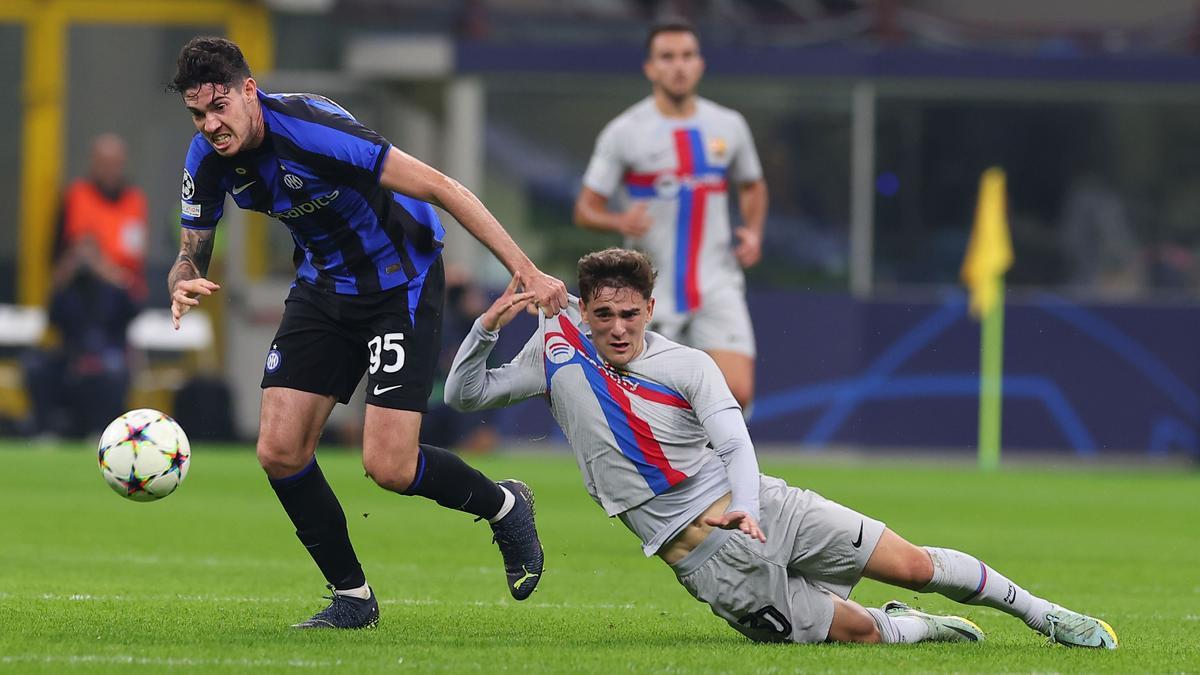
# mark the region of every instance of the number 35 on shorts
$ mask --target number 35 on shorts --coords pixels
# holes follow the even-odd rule
[[[368,342],[369,356],[369,374],[376,374],[381,368],[384,373],[394,373],[399,371],[403,368],[405,361],[405,352],[402,342],[404,338],[404,333],[390,333],[380,336],[375,336]]]

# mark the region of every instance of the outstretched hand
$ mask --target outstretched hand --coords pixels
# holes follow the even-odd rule
[[[743,511],[729,511],[718,517],[706,517],[704,523],[710,526],[728,530],[738,530],[763,543],[767,541],[754,517]]]
[[[191,308],[200,304],[199,295],[210,296],[220,289],[220,285],[203,278],[181,280],[177,282],[171,294],[171,310],[174,329],[179,330],[181,317],[188,312]]]
[[[524,290],[533,294],[535,305],[548,317],[553,317],[568,306],[568,295],[565,284],[560,280],[544,273],[534,268],[529,276],[519,274],[514,276],[514,281],[519,277],[521,286]]]
[[[535,299],[535,294],[531,291],[517,292],[522,284],[522,277],[520,273],[516,273],[502,294],[485,312],[481,318],[482,327],[489,331],[498,331],[510,322],[521,311],[531,304]]]

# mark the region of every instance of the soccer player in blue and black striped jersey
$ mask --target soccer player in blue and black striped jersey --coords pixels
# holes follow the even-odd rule
[[[167,278],[174,321],[221,287],[206,278],[226,194],[241,208],[268,213],[288,227],[296,247],[297,276],[286,302],[283,319],[266,355],[257,456],[299,537],[334,591],[330,605],[297,627],[362,628],[378,621],[378,605],[351,544],[343,510],[315,460],[315,446],[334,404],[348,401],[365,371],[368,381],[363,439],[363,466],[378,485],[401,494],[422,496],[490,521],[503,556],[510,593],[519,600],[531,594],[542,572],[543,554],[534,525],[532,492],[520,480],[494,482],[448,451],[418,443],[420,424],[431,390],[439,346],[444,287],[441,252],[444,230],[431,204],[443,207],[522,281],[546,313],[555,314],[567,304],[565,285],[537,268],[478,199],[457,182],[398,149],[331,100],[312,94],[268,94],[260,91],[237,44],[221,38],[197,37],[182,48],[169,89],[180,94],[197,130],[188,150],[182,184],[181,251]]]

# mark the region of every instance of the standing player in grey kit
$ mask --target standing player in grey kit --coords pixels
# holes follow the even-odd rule
[[[644,73],[653,86],[652,94],[613,119],[600,133],[575,206],[575,221],[580,227],[623,234],[626,246],[646,252],[660,272],[654,296],[660,302],[653,329],[669,338],[707,352],[718,365],[738,403],[747,410],[754,396],[754,334],[745,298],[743,269],[759,262],[767,203],[767,188],[751,134],[742,114],[696,95],[704,67],[696,32],[688,23],[674,22],[655,25],[647,37]],[[728,193],[731,186],[737,193],[742,226],[731,230]],[[608,211],[609,202],[623,185],[625,211]]]
[[[881,608],[866,608],[846,598],[862,576],[921,592],[936,592],[958,602],[991,607],[1017,617],[1054,641],[1077,646],[1116,648],[1118,639],[1108,624],[1038,598],[972,556],[955,550],[913,546],[879,521],[759,472],[756,456],[739,408],[711,357],[646,330],[655,313],[654,270],[644,254],[612,248],[581,258],[578,265],[580,299],[554,318],[545,317],[517,357],[496,370],[485,364],[501,329],[535,297],[517,292],[518,278],[478,320],[457,355],[446,386],[446,402],[464,411],[503,406],[544,395],[576,456],[588,492],[610,517],[617,516],[642,542],[645,555],[657,555],[673,568],[681,584],[734,628],[756,641],[820,642],[824,640],[862,642],[979,641],[983,631],[965,618],[925,614],[893,600]]]
[[[257,457],[301,541],[333,590],[330,605],[296,627],[363,628],[377,623],[379,607],[350,541],[344,511],[317,463],[314,450],[335,403],[346,403],[366,372],[368,385],[363,436],[363,466],[380,487],[405,495],[418,495],[489,521],[503,556],[510,593],[520,601],[532,593],[542,571],[543,555],[534,524],[532,491],[518,480],[494,482],[449,451],[417,442],[440,344],[444,280],[441,252],[444,231],[431,204],[441,205],[527,285],[541,307],[553,315],[567,302],[565,285],[539,271],[477,198],[460,184],[395,147],[328,98],[310,94],[270,94],[260,91],[237,44],[221,38],[197,37],[182,48],[170,89],[179,93],[196,127],[186,158],[182,192],[181,251],[167,278],[176,328],[181,316],[220,288],[206,277],[227,194],[241,208],[267,213],[287,225],[294,242],[297,271],[279,327],[265,359]]]

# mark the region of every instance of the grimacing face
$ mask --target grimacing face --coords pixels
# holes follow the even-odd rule
[[[581,303],[582,316],[590,327],[592,340],[600,356],[612,366],[624,367],[641,354],[644,348],[645,332],[653,314],[654,298],[645,298],[637,291],[631,288],[618,288],[602,287],[595,291],[591,300]]]
[[[206,83],[183,92],[184,103],[191,114],[194,125],[220,156],[230,157],[243,150],[253,148],[261,142],[259,135],[261,128],[256,128],[253,104],[256,100],[257,86],[253,78],[247,78],[241,85],[235,86]]]
[[[680,101],[694,94],[704,71],[704,63],[697,38],[693,33],[682,31],[671,31],[657,34],[653,39],[644,66],[644,73],[656,90],[660,90],[675,101]]]

